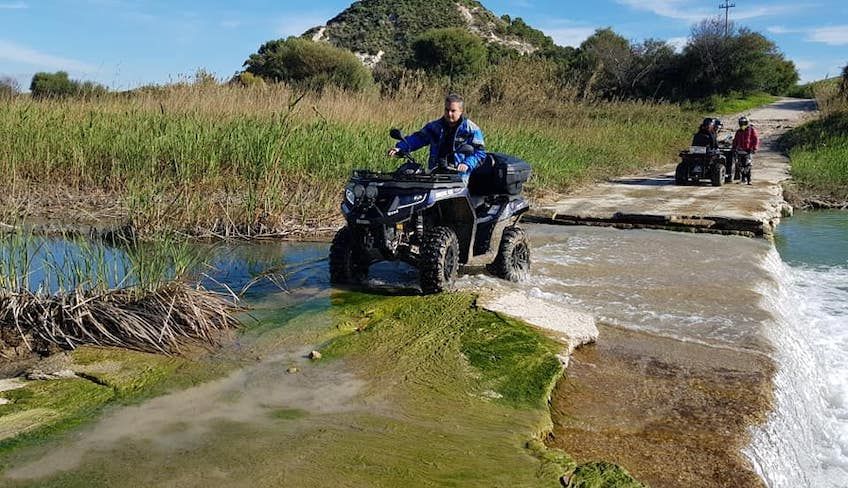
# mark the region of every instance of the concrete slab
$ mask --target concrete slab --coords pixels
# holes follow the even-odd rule
[[[636,177],[619,178],[598,184],[551,204],[537,206],[529,214],[526,220],[543,223],[582,225],[604,225],[625,228],[651,228],[757,236],[770,235],[782,216],[791,214],[792,209],[783,199],[781,182],[789,178],[789,160],[776,149],[775,143],[779,136],[812,115],[816,104],[810,100],[784,98],[772,104],[746,113],[759,132],[762,140],[761,151],[755,156],[752,174],[753,185],[727,184],[721,187],[713,187],[705,182],[698,186],[675,186],[673,166],[664,171]],[[722,119],[728,131],[721,132],[720,138],[736,130],[736,116]]]

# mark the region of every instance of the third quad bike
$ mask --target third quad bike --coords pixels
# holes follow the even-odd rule
[[[341,209],[347,224],[337,232],[330,248],[330,277],[333,284],[354,284],[366,278],[369,266],[376,261],[404,261],[418,268],[421,291],[426,294],[437,293],[451,288],[461,265],[485,266],[494,275],[512,281],[524,279],[529,271],[530,247],[524,230],[517,225],[522,214],[530,208],[522,196],[523,185],[531,175],[530,165],[515,157],[489,152],[486,158],[471,174],[467,183],[456,169],[443,160],[434,170],[425,170],[408,154],[403,154],[407,161],[395,172],[376,172],[355,169],[345,191]],[[461,154],[472,154],[475,148],[464,144],[456,151]],[[389,133],[395,139],[401,140],[405,137],[397,128]]]
[[[675,182],[677,185],[698,184],[701,179],[709,179],[713,186],[722,186],[726,178],[726,161],[725,157],[720,150],[701,146],[692,146],[687,150],[680,152],[681,161],[678,165],[675,172]]]

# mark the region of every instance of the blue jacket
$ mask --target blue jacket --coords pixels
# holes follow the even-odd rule
[[[482,130],[474,123],[463,116],[457,129],[453,143],[454,161],[456,165],[465,164],[469,167],[467,174],[485,160],[486,154]],[[438,119],[427,124],[419,131],[406,137],[403,141],[398,142],[396,147],[403,152],[410,153],[430,144],[429,168],[433,170],[438,164],[439,146],[448,132],[448,127],[444,119]],[[475,148],[474,154],[467,156],[456,152],[463,144],[468,144]]]

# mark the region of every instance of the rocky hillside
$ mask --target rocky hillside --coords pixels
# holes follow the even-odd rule
[[[400,64],[411,54],[411,42],[419,35],[431,29],[449,27],[463,27],[478,35],[488,43],[527,54],[553,45],[553,41],[541,32],[530,27],[519,18],[498,17],[476,0],[361,0],[354,3],[323,26],[316,27],[306,32],[304,36],[353,51],[371,68],[381,61],[386,64]]]

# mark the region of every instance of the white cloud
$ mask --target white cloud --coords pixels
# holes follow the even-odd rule
[[[583,41],[594,33],[596,29],[593,27],[554,27],[552,28],[542,28],[541,30],[555,41],[555,43],[561,46],[567,46],[576,47],[580,45]]]
[[[809,41],[822,43],[835,46],[844,45],[848,45],[848,25],[840,25],[838,26],[833,26],[814,28],[807,31],[807,40]]]
[[[8,41],[0,40],[0,60],[15,62],[51,69],[82,72],[95,72],[96,68],[84,62],[43,53],[28,47],[19,45]]]
[[[667,43],[673,47],[676,52],[681,52],[689,41],[689,37],[674,37],[667,39]]]
[[[782,26],[771,26],[766,28],[767,32],[780,35],[781,34],[785,34],[797,32],[798,31],[794,29],[790,29]]]
[[[27,9],[28,7],[27,3],[21,2],[14,2],[12,3],[0,3],[0,9]]]
[[[717,7],[706,8],[698,6],[704,2],[689,0],[654,0],[650,1],[638,0],[617,0],[618,3],[638,10],[648,11],[660,16],[690,22],[696,22],[706,18],[722,14]],[[730,13],[732,20],[743,20],[766,16],[781,14],[799,8],[799,6],[781,5],[773,5],[751,8],[741,8],[731,9]]]

